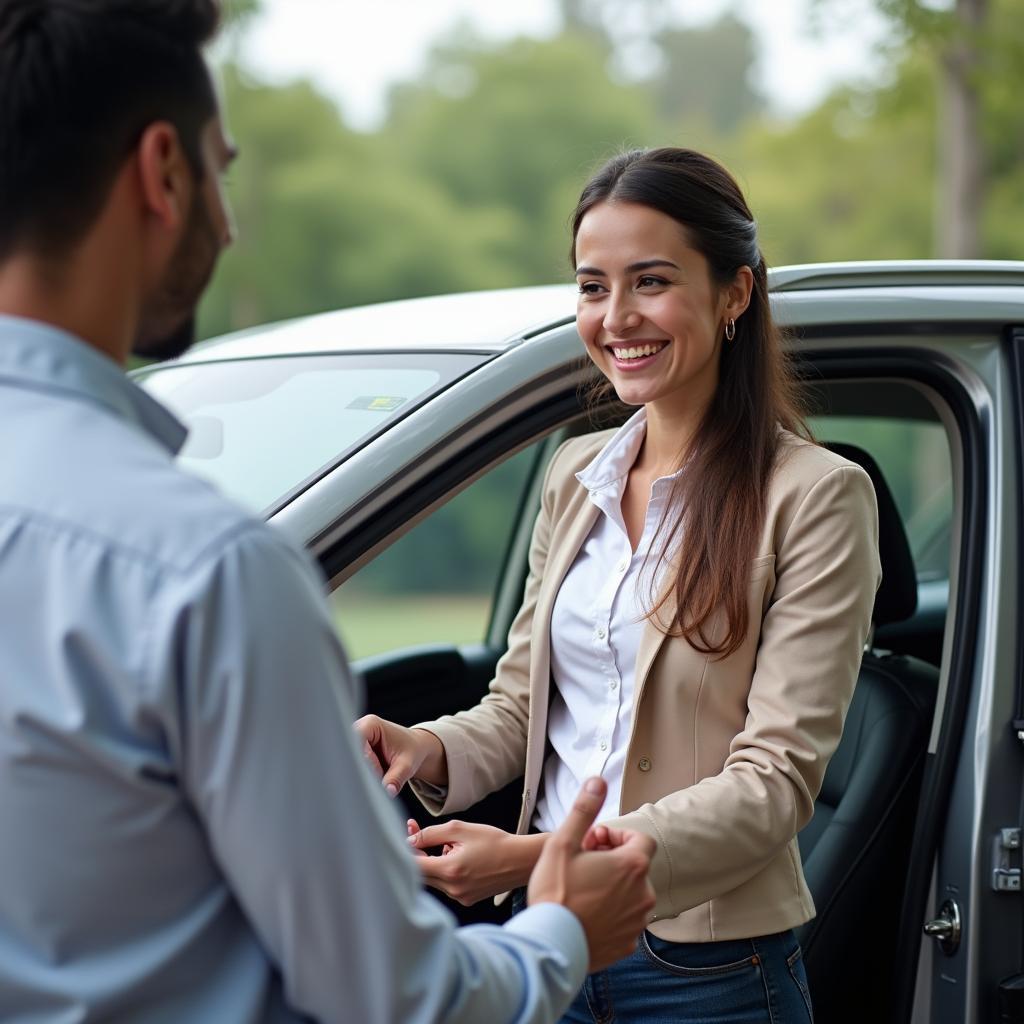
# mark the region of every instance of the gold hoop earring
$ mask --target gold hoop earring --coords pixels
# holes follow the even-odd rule
[[[725,326],[725,337],[730,342],[734,340],[736,332],[736,320],[730,317]]]

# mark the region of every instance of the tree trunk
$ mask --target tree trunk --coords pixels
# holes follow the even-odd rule
[[[980,228],[985,176],[983,144],[980,128],[980,104],[977,82],[979,59],[978,36],[987,15],[988,0],[955,0],[955,33],[943,55],[941,63],[943,83],[942,110],[944,115],[940,124],[939,199],[936,236],[937,255],[946,258],[977,258],[980,253]]]

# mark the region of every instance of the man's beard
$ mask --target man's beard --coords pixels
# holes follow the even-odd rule
[[[135,355],[152,360],[174,359],[184,354],[196,340],[196,307],[210,279],[220,248],[216,233],[201,193],[198,189],[194,194],[184,234],[170,262],[158,292],[143,309],[138,332],[132,350]]]

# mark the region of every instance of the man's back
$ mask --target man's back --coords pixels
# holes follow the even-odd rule
[[[583,979],[587,949],[579,920],[563,907],[545,902],[504,926],[463,929],[423,890],[393,807],[360,758],[350,727],[356,711],[354,686],[323,600],[320,579],[304,555],[172,464],[183,429],[103,356],[65,333],[28,320],[0,316],[0,435],[13,440],[0,453],[0,873],[0,1016],[5,1024],[123,1019],[152,1022],[402,1021],[553,1020]]]
[[[175,657],[202,656],[200,652],[167,651],[169,616],[189,610],[189,593],[199,593],[233,539],[266,528],[249,520],[205,484],[176,470],[170,448],[181,444],[182,430],[161,408],[143,401],[113,362],[68,337],[27,322],[0,319],[0,435],[8,439],[0,456],[0,635],[0,879],[0,994],[39,984],[41,1009],[57,990],[91,999],[106,988],[123,1002],[133,990],[148,1002],[163,988],[161,1017],[189,1020],[188,1009],[233,997],[231,1020],[264,1019],[273,996],[269,964],[231,895],[180,775],[187,738],[177,717],[189,695],[179,690]],[[247,1015],[236,1007],[239,991],[262,993]]]

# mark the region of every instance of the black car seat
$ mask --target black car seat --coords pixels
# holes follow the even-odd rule
[[[904,877],[907,871],[914,822],[938,682],[938,670],[927,662],[897,653],[869,649],[865,653],[841,741],[826,773],[811,822],[798,835],[805,874],[818,915],[798,930],[817,1021],[829,1024],[885,1022],[893,988],[893,966]],[[864,451],[846,444],[829,444],[834,452],[862,466],[872,479],[878,500],[882,581],[874,606],[874,627],[905,620],[915,614],[918,581],[904,528],[891,494],[875,461]]]

